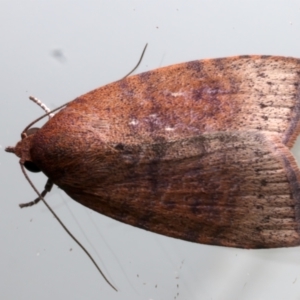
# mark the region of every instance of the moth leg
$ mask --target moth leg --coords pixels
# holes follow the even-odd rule
[[[41,199],[42,196],[43,197],[45,197],[46,194],[51,191],[53,184],[53,183],[49,178],[46,183],[45,187],[42,193],[41,193],[41,197],[38,197],[39,198],[37,198],[33,201],[27,203],[23,203],[19,204],[20,208],[22,208],[32,206],[38,203]]]
[[[49,118],[50,119],[55,115],[49,112],[52,111],[41,101],[35,97],[31,96],[28,98],[31,100],[43,109],[46,113],[50,113],[48,116]]]

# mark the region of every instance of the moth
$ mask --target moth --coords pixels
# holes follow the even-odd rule
[[[15,147],[8,147],[6,151],[15,153],[25,167],[31,171],[42,171],[49,179],[50,185],[55,184],[76,201],[91,209],[121,222],[160,234],[197,243],[240,248],[266,248],[300,246],[300,173],[294,157],[290,151],[299,133],[300,105],[300,59],[272,56],[237,56],[226,58],[201,60],[168,66],[125,78],[94,90],[73,100],[57,113],[39,129],[27,129]]]

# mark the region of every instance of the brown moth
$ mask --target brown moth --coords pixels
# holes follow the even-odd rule
[[[7,151],[15,153],[26,167],[33,171],[41,171],[49,178],[49,182],[57,185],[76,201],[100,213],[119,221],[164,235],[193,242],[215,245],[245,248],[261,248],[300,246],[300,173],[295,160],[290,151],[299,132],[300,106],[300,60],[286,57],[264,56],[238,56],[236,57],[194,61],[170,66],[132,76],[97,89],[75,99],[53,117],[41,129],[23,133],[23,139],[14,147],[8,147]]]

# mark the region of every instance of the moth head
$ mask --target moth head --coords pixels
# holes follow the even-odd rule
[[[28,171],[33,172],[40,172],[41,170],[32,160],[30,153],[31,146],[31,142],[35,134],[39,129],[39,128],[34,127],[29,129],[22,133],[21,138],[21,140],[17,143],[15,147],[11,146],[7,147],[5,150],[6,152],[13,153],[17,156],[20,157],[20,161]]]

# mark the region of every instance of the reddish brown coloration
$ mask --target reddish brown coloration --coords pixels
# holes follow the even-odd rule
[[[299,96],[300,59],[266,56],[242,56],[237,57],[196,61],[171,66],[129,77],[90,92],[74,100],[52,118],[37,132],[19,142],[13,151],[24,161],[32,161],[56,184],[75,200],[92,209],[122,222],[161,234],[194,242],[217,245],[250,248],[286,247],[300,245],[300,173],[290,150],[300,130],[300,101]]]

